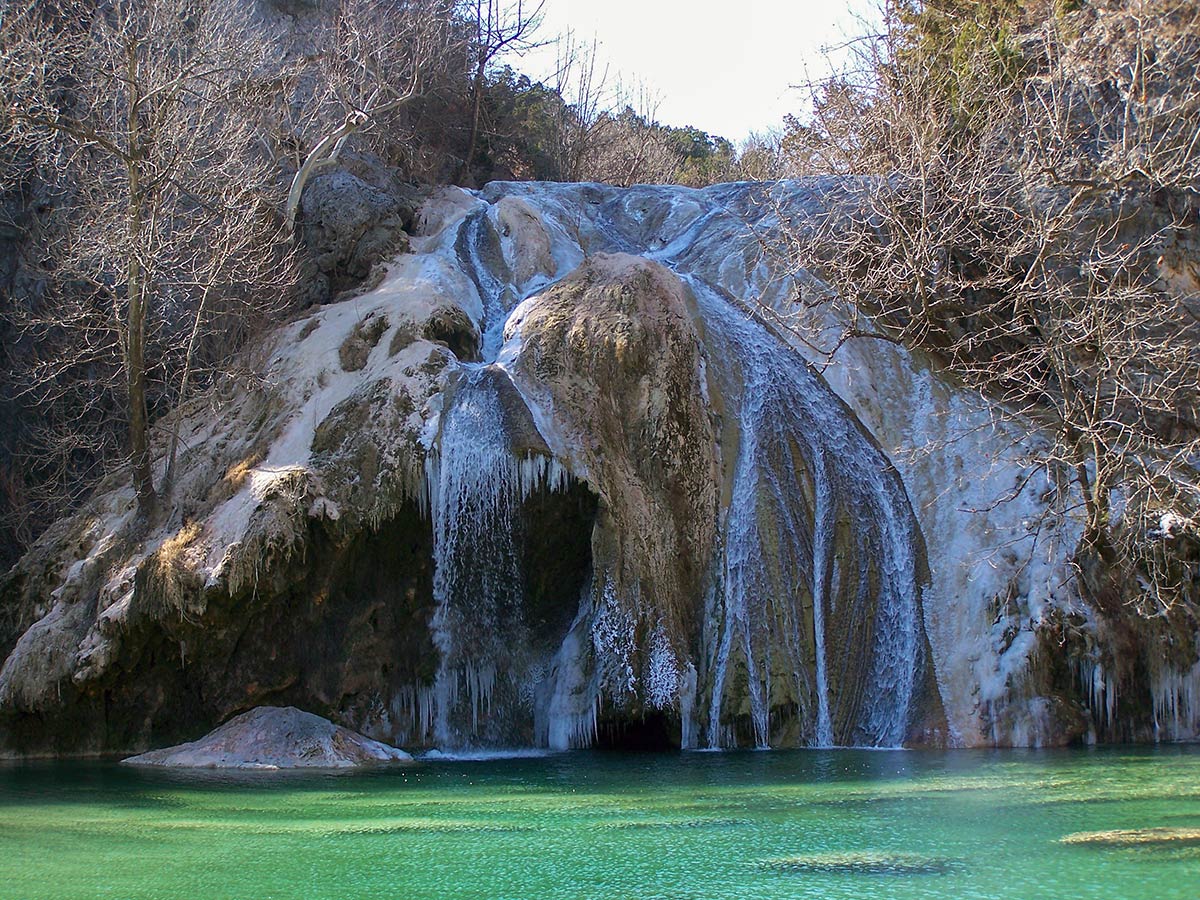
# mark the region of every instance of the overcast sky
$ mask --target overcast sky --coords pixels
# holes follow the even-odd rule
[[[599,57],[626,82],[637,77],[659,98],[658,121],[675,126],[691,125],[738,142],[751,133],[779,125],[784,115],[803,108],[803,96],[788,87],[825,72],[822,46],[840,44],[861,28],[853,11],[867,8],[865,0],[842,2],[808,0],[547,0],[542,35],[548,38],[571,28],[579,41],[590,42],[593,35],[599,40]],[[537,79],[554,71],[555,49],[547,46],[509,64]]]

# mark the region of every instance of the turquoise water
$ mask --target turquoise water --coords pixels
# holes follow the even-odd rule
[[[877,752],[855,751],[650,755],[579,753],[524,759],[425,762],[360,774],[220,776],[134,770],[107,763],[0,765],[0,897],[6,898],[535,898],[674,898],[855,898],[1113,898],[1117,900],[1198,900],[1200,896],[1200,747],[1046,752]],[[1158,832],[1089,836],[1085,833],[1158,829]]]

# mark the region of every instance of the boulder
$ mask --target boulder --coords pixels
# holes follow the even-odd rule
[[[326,302],[331,296],[354,287],[368,277],[373,266],[407,249],[408,231],[413,227],[417,208],[424,196],[421,190],[398,179],[393,171],[370,159],[358,157],[345,160],[341,168],[314,177],[306,186],[301,205],[301,227],[304,243],[311,253],[312,270],[308,274],[310,302]]]
[[[368,738],[313,714],[291,707],[259,707],[238,716],[196,741],[145,753],[122,760],[129,765],[180,768],[242,769],[349,768],[381,763],[411,761],[412,757],[404,751]]]

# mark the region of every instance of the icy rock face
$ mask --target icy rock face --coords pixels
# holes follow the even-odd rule
[[[209,734],[193,742],[142,754],[122,760],[127,765],[179,768],[199,768],[261,770],[308,768],[352,768],[380,763],[412,761],[412,757],[402,750],[372,740],[315,715],[294,708],[260,707],[237,716]]]
[[[594,486],[600,497],[594,552],[592,660],[596,702],[678,708],[685,675],[695,682],[689,729],[695,745],[898,745],[939,722],[919,716],[917,698],[930,694],[918,591],[924,576],[920,537],[899,478],[833,392],[785,344],[746,317],[746,310],[697,278],[684,281],[662,263],[629,254],[595,254],[563,281],[525,302],[509,319],[508,364],[533,407],[553,411],[555,452]]]
[[[419,233],[372,290],[281,328],[245,361],[255,380],[221,385],[180,412],[185,448],[168,514],[147,529],[133,521],[133,494],[120,480],[101,488],[78,516],[51,529],[0,587],[0,752],[44,753],[143,748],[187,738],[251,705],[295,703],[392,745],[445,747],[583,746],[652,731],[683,747],[1061,743],[1089,738],[1185,738],[1200,730],[1200,669],[1193,646],[1138,662],[1122,647],[1151,647],[1151,638],[1120,632],[1079,598],[1071,564],[1080,533],[1070,518],[1045,514],[1066,497],[1028,462],[1039,435],[1028,423],[994,424],[994,413],[899,347],[864,337],[848,341],[830,363],[812,349],[839,327],[815,280],[764,252],[782,217],[800,222],[838,182],[684,188],[493,184],[478,193],[446,188],[421,208]],[[760,313],[765,305],[813,339],[801,340]]]

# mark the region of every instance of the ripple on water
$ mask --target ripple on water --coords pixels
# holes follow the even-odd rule
[[[601,827],[620,830],[653,829],[725,829],[752,826],[752,822],[745,819],[719,818],[713,819],[698,819],[679,820],[629,820],[613,821],[601,823]]]

